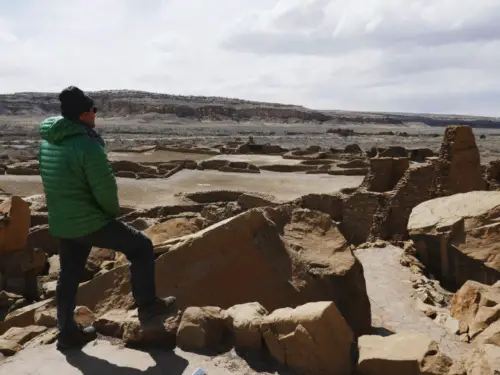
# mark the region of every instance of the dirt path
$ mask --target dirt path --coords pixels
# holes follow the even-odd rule
[[[452,358],[457,359],[470,348],[470,345],[459,341],[459,337],[450,333],[415,308],[415,302],[411,296],[412,288],[410,281],[411,273],[409,269],[400,265],[399,261],[403,250],[392,245],[385,248],[372,248],[355,251],[358,257],[363,264],[368,293],[371,301],[373,326],[385,328],[393,332],[416,331],[425,333],[440,344],[440,348]]]

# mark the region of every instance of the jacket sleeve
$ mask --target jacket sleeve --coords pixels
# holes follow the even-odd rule
[[[94,196],[101,209],[109,216],[115,218],[119,215],[120,210],[117,185],[115,177],[105,152],[101,145],[96,142],[91,141],[87,143],[83,157],[83,165],[87,180]]]

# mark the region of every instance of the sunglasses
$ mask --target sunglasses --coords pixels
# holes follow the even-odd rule
[[[98,107],[94,106],[90,108],[92,109],[94,114],[98,113],[97,112],[97,108]]]

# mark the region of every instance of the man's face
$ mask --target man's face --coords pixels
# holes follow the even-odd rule
[[[90,127],[93,128],[95,127],[95,122],[96,114],[97,110],[96,107],[92,107],[89,112],[82,113],[80,116],[80,120]]]

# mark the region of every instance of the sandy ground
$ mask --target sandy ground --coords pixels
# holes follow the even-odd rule
[[[142,153],[137,153],[133,152],[129,153],[125,152],[109,152],[107,157],[111,160],[126,160],[140,163],[147,162],[166,162],[174,160],[197,160],[195,161],[204,160],[209,158],[213,155],[204,154],[190,153],[182,153],[178,152],[168,151],[158,150],[160,151],[150,151]]]
[[[118,178],[120,204],[145,208],[160,205],[172,205],[182,203],[181,197],[175,197],[175,193],[215,190],[232,190],[264,193],[272,195],[281,201],[292,200],[309,193],[332,193],[347,187],[355,187],[359,185],[364,177],[360,176],[346,176],[312,175],[293,173],[279,173],[263,171],[259,174],[233,173],[225,173],[214,171],[184,170],[167,179],[150,179],[138,180],[123,178]],[[26,196],[43,193],[40,176],[17,176],[1,175],[0,180],[0,188],[8,193],[22,196]]]

